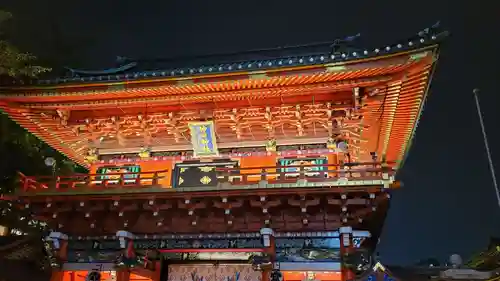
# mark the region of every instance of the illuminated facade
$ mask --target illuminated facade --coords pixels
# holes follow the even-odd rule
[[[332,45],[196,59],[186,62],[124,60],[119,68],[100,71],[71,70],[66,78],[30,82],[2,89],[1,108],[16,122],[77,163],[88,168],[90,173],[70,176],[44,177],[20,174],[20,186],[15,198],[54,229],[49,238],[54,268],[52,281],[83,280],[90,276],[106,280],[257,280],[266,281],[280,276],[286,280],[353,280],[372,265],[371,256],[383,225],[391,190],[400,186],[393,178],[406,157],[424,102],[437,56],[438,43],[445,34],[432,27],[400,43],[365,50],[353,48],[351,40],[341,40]]]

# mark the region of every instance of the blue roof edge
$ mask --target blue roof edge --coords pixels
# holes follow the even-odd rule
[[[372,49],[359,49],[355,47],[347,47],[341,43],[350,43],[353,37],[342,40],[338,40],[330,44],[331,50],[327,52],[324,51],[320,53],[288,56],[279,56],[267,59],[248,60],[233,62],[208,64],[188,67],[176,67],[159,70],[153,70],[135,71],[140,62],[120,57],[122,63],[120,67],[94,71],[67,68],[70,77],[61,77],[53,79],[40,79],[11,81],[11,86],[45,86],[78,83],[89,83],[118,82],[134,80],[161,78],[177,78],[206,75],[221,74],[278,69],[288,67],[311,66],[329,63],[340,63],[354,60],[374,58],[408,51],[417,50],[437,44],[449,35],[447,31],[440,30],[438,24],[419,32],[414,36],[398,43]],[[278,51],[285,48],[273,49]]]

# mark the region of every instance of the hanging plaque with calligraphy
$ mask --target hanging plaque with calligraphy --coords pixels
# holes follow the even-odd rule
[[[194,154],[195,157],[205,157],[218,156],[218,150],[216,140],[215,131],[215,127],[213,121],[207,121],[203,122],[190,122],[189,125]]]

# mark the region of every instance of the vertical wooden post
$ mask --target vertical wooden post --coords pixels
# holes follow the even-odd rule
[[[58,190],[60,189],[61,185],[61,178],[60,176],[56,176],[55,181],[55,189]]]
[[[52,242],[52,250],[57,260],[62,263],[67,260],[67,251],[68,235],[58,232],[51,232],[46,239]],[[51,281],[62,281],[64,278],[64,271],[60,269],[53,269],[51,279]]]
[[[124,187],[125,183],[125,173],[121,173],[120,176],[118,184],[118,188],[120,188]]]
[[[123,253],[123,258],[128,260],[129,259],[135,258],[135,254],[133,246],[133,240],[135,236],[131,233],[125,230],[119,230],[115,235],[118,239],[120,243],[120,248],[122,249]],[[118,269],[116,273],[117,279],[117,281],[129,281],[130,279],[130,271],[127,266],[127,268],[123,268],[119,270]]]
[[[159,175],[157,171],[155,171],[153,175],[152,185],[154,186],[158,185],[159,179]],[[140,185],[140,180],[139,183]]]
[[[264,168],[262,168],[261,171],[261,181],[266,181],[267,179],[267,170]]]
[[[264,269],[262,272],[262,279],[260,280],[265,281],[270,281],[270,279],[271,269]]]
[[[299,168],[299,179],[305,179],[306,177],[305,168],[302,164]]]
[[[351,227],[347,226],[345,227],[340,227],[339,231],[340,235],[340,239],[341,255],[342,259],[343,259],[347,256],[346,255],[352,254],[353,246],[353,235],[352,237],[353,232]],[[342,260],[341,268],[342,280],[343,281],[354,280],[355,276],[351,269],[347,267],[344,261],[345,260]]]
[[[269,255],[270,256],[270,260],[273,266],[271,268],[267,268],[263,269],[262,274],[262,281],[270,281],[270,276],[274,266],[276,256],[275,241],[274,233],[272,229],[270,228],[262,228],[260,231],[261,237],[263,244],[265,253]]]
[[[67,235],[59,232],[51,232],[48,237],[46,237],[47,241],[51,241],[52,243],[51,250],[59,263],[64,263],[67,259],[67,255],[68,237]],[[51,279],[51,281],[62,281],[64,278],[64,271],[60,269],[53,269]]]
[[[155,264],[154,268],[154,272],[152,274],[152,281],[160,281],[161,273],[161,261],[156,261]]]

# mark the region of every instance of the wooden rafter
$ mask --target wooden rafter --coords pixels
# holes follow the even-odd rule
[[[35,88],[21,88],[3,96],[2,108],[14,119],[44,140],[79,163],[84,163],[85,155],[90,148],[113,149],[121,148],[128,149],[149,146],[189,145],[188,122],[198,120],[202,112],[215,120],[217,141],[222,144],[235,142],[264,141],[271,138],[280,139],[292,139],[310,138],[327,139],[337,129],[350,146],[351,157],[359,161],[369,160],[371,151],[386,156],[387,160],[401,160],[420,110],[434,58],[432,50],[417,54],[405,53],[385,59],[353,62],[337,66],[322,66],[310,69],[235,76],[228,74],[227,79],[193,78],[132,83],[123,87],[105,87],[94,84],[76,87],[68,86],[41,91]],[[353,99],[352,90],[363,88],[363,94]],[[335,116],[335,111],[345,111],[341,116]]]

